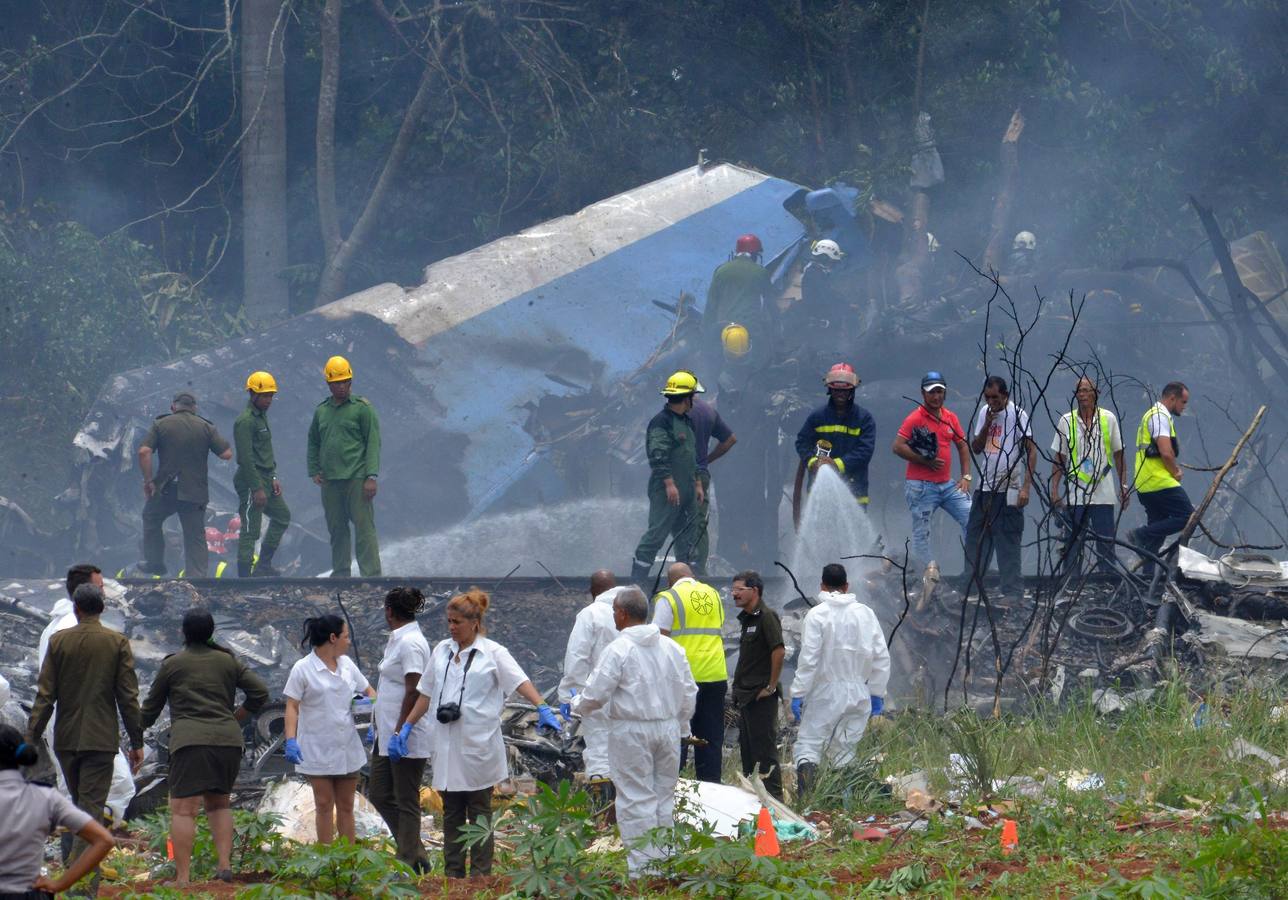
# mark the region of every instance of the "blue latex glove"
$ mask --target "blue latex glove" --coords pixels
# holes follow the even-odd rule
[[[871,715],[875,716],[883,714],[884,706],[884,698],[875,695],[870,697],[871,703]]]
[[[288,738],[284,744],[284,750],[286,758],[292,763],[297,765],[303,762],[302,752],[300,746],[295,738]]]
[[[801,720],[801,714],[803,706],[803,698],[794,698],[791,703],[791,709],[795,724],[799,724]]]
[[[376,730],[374,722],[372,722],[366,734],[364,742],[369,745],[374,745],[376,740]]]
[[[392,762],[396,762],[407,756],[409,752],[408,744],[408,740],[412,730],[412,726],[409,722],[404,724],[400,731],[389,740],[387,748],[389,758]]]
[[[562,729],[561,725],[553,710],[547,704],[543,704],[537,707],[538,715],[538,727],[546,727],[561,733]]]
[[[571,702],[563,703],[559,706],[559,713],[565,721],[571,723],[572,719],[571,706]],[[570,687],[569,692],[570,698],[575,698],[577,694],[576,689],[571,689]]]

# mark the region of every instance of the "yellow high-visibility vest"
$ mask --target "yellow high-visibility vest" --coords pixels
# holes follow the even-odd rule
[[[1149,493],[1180,486],[1180,481],[1173,477],[1160,456],[1147,456],[1146,451],[1152,442],[1148,421],[1157,413],[1157,404],[1146,411],[1138,427],[1136,442],[1135,471],[1135,487],[1138,493]],[[1177,449],[1176,432],[1173,418],[1169,416],[1169,427],[1174,453]]]
[[[670,635],[685,651],[694,680],[698,683],[724,681],[728,676],[722,633],[724,611],[719,592],[707,585],[694,580],[686,580],[658,595],[667,599],[672,612],[672,627]]]

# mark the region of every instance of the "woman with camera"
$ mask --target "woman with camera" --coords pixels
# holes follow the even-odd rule
[[[396,737],[417,699],[417,684],[428,669],[430,647],[416,621],[416,615],[426,603],[422,593],[414,587],[398,587],[389,591],[385,598],[384,613],[390,634],[379,668],[379,680],[372,727],[375,733],[368,796],[394,835],[398,858],[418,872],[428,871],[429,863],[420,837],[421,829],[420,788],[430,748],[432,721],[424,718],[409,734],[402,758],[395,761],[388,755],[390,741]]]
[[[558,720],[506,648],[485,637],[484,619],[490,596],[475,587],[468,592],[452,598],[447,607],[448,638],[438,643],[431,656],[428,669],[417,686],[418,698],[400,731],[389,743],[389,757],[396,762],[408,749],[407,741],[418,721],[432,708],[438,723],[432,731],[433,787],[440,792],[443,801],[445,874],[452,879],[466,876],[466,851],[459,833],[466,821],[473,822],[491,813],[491,797],[494,786],[509,776],[500,724],[505,698],[515,690],[538,709],[539,725],[560,731]],[[493,855],[493,839],[489,838],[470,849],[470,875],[490,874]]]
[[[215,622],[206,609],[190,609],[182,619],[183,650],[164,659],[141,710],[144,729],[156,722],[167,703],[170,710],[169,769],[168,778],[172,818],[170,834],[174,852],[176,886],[188,885],[198,809],[203,804],[217,854],[216,879],[232,881],[231,857],[234,829],[230,798],[240,767],[244,746],[241,724],[265,705],[270,695],[266,683],[228,650],[214,641]],[[236,692],[240,689],[244,694],[243,706],[234,708]]]
[[[354,798],[359,772],[367,758],[353,718],[352,706],[355,696],[375,697],[375,691],[347,653],[351,639],[345,620],[330,613],[305,620],[302,644],[312,645],[312,651],[294,664],[283,691],[287,701],[284,728],[286,757],[308,778],[314,795],[317,843],[330,843],[337,832],[351,841],[355,839]]]

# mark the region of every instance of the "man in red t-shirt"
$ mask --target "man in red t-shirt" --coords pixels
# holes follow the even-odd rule
[[[930,545],[930,524],[933,511],[942,507],[957,521],[965,535],[971,504],[969,491],[971,479],[968,446],[964,432],[956,415],[945,407],[946,381],[939,372],[931,371],[921,381],[922,403],[904,420],[897,433],[893,447],[894,454],[907,461],[905,495],[912,517],[911,556],[921,566],[934,560]],[[957,450],[962,477],[955,483],[952,478],[951,449],[954,445]]]

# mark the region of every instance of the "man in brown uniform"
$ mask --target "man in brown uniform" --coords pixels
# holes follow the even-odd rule
[[[29,718],[26,740],[34,745],[56,708],[55,741],[56,755],[73,802],[100,821],[112,781],[114,758],[119,748],[118,711],[132,747],[127,756],[136,771],[143,758],[143,735],[136,677],[130,643],[124,635],[104,627],[99,619],[105,605],[102,588],[89,583],[79,586],[72,597],[78,625],[54,634],[39,675],[36,698]],[[73,847],[72,858],[78,857],[88,844],[78,837]]]
[[[232,448],[212,423],[196,414],[196,399],[190,392],[180,392],[174,396],[170,413],[157,417],[137,451],[146,501],[143,511],[143,571],[155,575],[165,575],[165,542],[162,528],[166,519],[177,513],[182,527],[185,556],[184,574],[190,578],[206,577],[208,570],[208,550],[204,533],[208,486],[207,452],[226,460],[232,459]],[[160,456],[159,469],[154,477],[152,460],[154,453]]]

